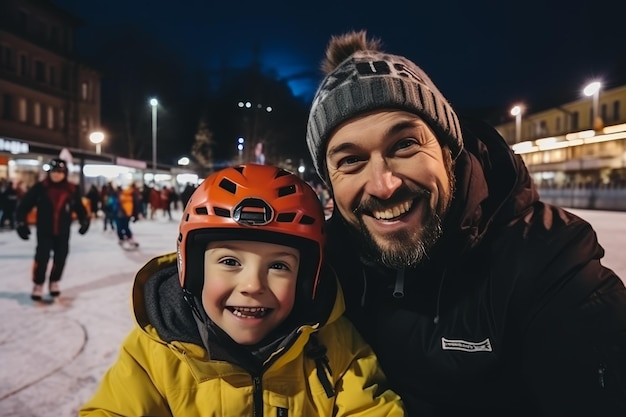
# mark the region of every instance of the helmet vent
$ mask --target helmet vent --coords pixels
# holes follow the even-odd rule
[[[296,186],[292,184],[287,186],[279,188],[278,192],[278,196],[281,197],[293,194],[296,192]]]
[[[283,169],[280,169],[276,174],[275,178],[279,178],[286,175],[290,175],[290,172],[287,171]]]
[[[232,216],[235,221],[241,224],[250,225],[264,225],[270,222],[273,217],[273,209],[263,200],[256,198],[246,198],[239,203],[235,208]]]
[[[230,211],[226,209],[219,207],[214,207],[213,209],[215,214],[218,216],[230,218],[231,216]]]
[[[288,223],[286,222],[291,222],[295,219],[296,213],[279,213],[276,219],[277,222],[283,222]]]
[[[198,207],[196,208],[195,209],[195,213],[199,215],[208,215],[208,211],[206,207]]]
[[[237,185],[231,181],[225,178],[220,181],[219,187],[223,189],[231,193],[231,194],[235,194],[236,193]]]
[[[309,225],[315,223],[315,219],[307,215],[303,215],[299,222],[300,224],[304,224]]]

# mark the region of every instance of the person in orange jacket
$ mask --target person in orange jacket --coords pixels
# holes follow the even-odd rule
[[[112,200],[112,204],[115,215],[116,227],[120,245],[125,249],[134,249],[140,245],[134,240],[132,232],[130,229],[130,221],[135,212],[134,205],[134,201],[133,188],[131,187],[124,189],[118,186],[116,191]]]

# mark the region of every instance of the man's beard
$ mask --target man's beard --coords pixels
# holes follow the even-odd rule
[[[442,235],[442,216],[446,208],[440,208],[441,214],[435,211],[429,206],[430,192],[422,189],[412,192],[414,199],[414,204],[420,200],[427,205],[423,226],[411,230],[405,229],[385,235],[385,239],[387,243],[384,247],[378,244],[373,236],[364,224],[362,214],[356,214],[359,224],[358,231],[361,236],[361,244],[370,259],[387,267],[395,269],[408,268],[417,266],[422,260],[428,256],[429,251]],[[398,198],[393,201],[406,199],[407,191],[399,193]],[[368,212],[373,206],[377,206],[381,203],[368,202]],[[364,209],[358,208],[357,213]]]

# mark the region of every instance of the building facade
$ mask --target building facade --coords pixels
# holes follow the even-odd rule
[[[74,48],[74,32],[82,23],[79,19],[48,0],[3,0],[0,4],[0,176],[24,183],[26,187],[36,181],[42,166],[31,161],[44,162],[48,159],[59,155],[63,149],[68,149],[74,158],[99,158],[95,155],[94,146],[89,140],[89,133],[100,129],[100,73],[77,59]]]
[[[517,121],[512,115],[511,121],[495,127],[524,160],[535,181],[541,189],[556,188],[626,188],[626,86],[619,87],[598,91],[596,96],[587,97],[536,113],[522,114]]]

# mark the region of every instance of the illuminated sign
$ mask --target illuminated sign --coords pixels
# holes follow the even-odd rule
[[[9,152],[13,154],[25,154],[29,153],[29,146],[27,143],[11,140],[0,138],[0,152]]]

